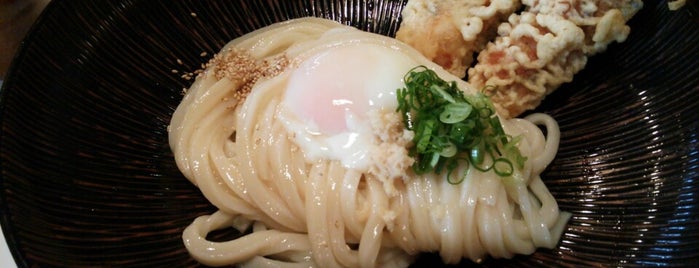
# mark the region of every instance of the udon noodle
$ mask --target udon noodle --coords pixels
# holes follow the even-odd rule
[[[205,265],[238,264],[244,266],[405,267],[421,252],[438,252],[445,263],[458,263],[463,257],[478,262],[487,257],[510,258],[516,254],[532,254],[538,247],[551,248],[556,245],[569,214],[561,212],[539,175],[553,159],[558,148],[559,132],[556,121],[544,114],[534,114],[523,119],[501,120],[507,134],[523,136],[518,145],[522,154],[528,157],[524,167],[508,178],[466,167],[461,168],[465,178],[458,184],[450,184],[443,174],[415,175],[409,167],[393,162],[394,158],[410,158],[404,155],[386,154],[383,145],[399,138],[370,140],[363,165],[345,161],[345,156],[311,151],[318,145],[296,128],[288,107],[290,96],[285,95],[297,71],[319,54],[336,50],[357,48],[368,53],[373,49],[393,53],[416,65],[423,65],[439,74],[444,80],[455,81],[468,93],[475,92],[468,84],[449,74],[404,44],[391,38],[364,32],[323,19],[305,18],[272,25],[245,35],[228,43],[195,80],[173,115],[169,131],[170,144],[180,170],[219,211],[198,217],[183,232],[184,245],[194,258]],[[210,241],[207,237],[213,230],[236,228],[243,235],[229,241]],[[301,96],[310,100],[306,105],[314,105],[313,96]],[[390,119],[377,125],[393,125]],[[372,57],[353,57],[360,62]],[[399,147],[395,152],[406,152]]]

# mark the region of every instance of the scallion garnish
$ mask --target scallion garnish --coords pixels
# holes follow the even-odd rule
[[[418,66],[407,73],[404,79],[405,87],[397,90],[398,107],[397,111],[402,114],[405,127],[414,132],[413,145],[409,150],[410,155],[416,159],[412,169],[418,174],[433,172],[438,174],[446,168],[448,181],[455,184],[461,182],[466,174],[458,175],[453,174],[459,163],[463,163],[483,172],[491,171],[502,177],[512,176],[516,168],[522,169],[527,158],[522,156],[516,145],[522,137],[511,137],[505,133],[492,104],[486,95],[480,93],[473,95],[465,95],[457,86],[456,81],[448,82],[443,80],[433,71],[424,66]]]

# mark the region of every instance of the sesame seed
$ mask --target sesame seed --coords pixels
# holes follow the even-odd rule
[[[201,69],[181,75],[183,79],[190,80],[204,73],[204,70],[210,68],[212,74],[218,80],[227,78],[235,82],[238,86],[236,90],[232,93],[232,97],[238,100],[243,100],[250,92],[259,79],[275,76],[282,72],[290,63],[284,55],[269,59],[256,59],[245,51],[233,48],[228,48],[215,55],[206,63],[201,65]],[[207,56],[206,52],[202,52],[201,56]]]

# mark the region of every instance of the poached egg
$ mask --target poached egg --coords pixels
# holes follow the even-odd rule
[[[345,167],[361,170],[369,169],[371,159],[370,154],[375,153],[381,140],[377,138],[376,119],[371,116],[377,112],[395,112],[397,107],[396,90],[405,87],[403,77],[418,64],[398,48],[380,44],[356,42],[347,44],[330,46],[303,59],[296,69],[291,70],[286,92],[282,101],[285,125],[293,134],[296,143],[311,160],[324,159],[339,160]]]

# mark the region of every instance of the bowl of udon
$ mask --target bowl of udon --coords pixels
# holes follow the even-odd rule
[[[181,267],[242,266],[388,267],[691,266],[699,260],[699,180],[699,10],[695,1],[485,1],[481,3],[416,0],[390,1],[209,1],[52,1],[34,24],[14,59],[0,93],[0,223],[18,267]]]

